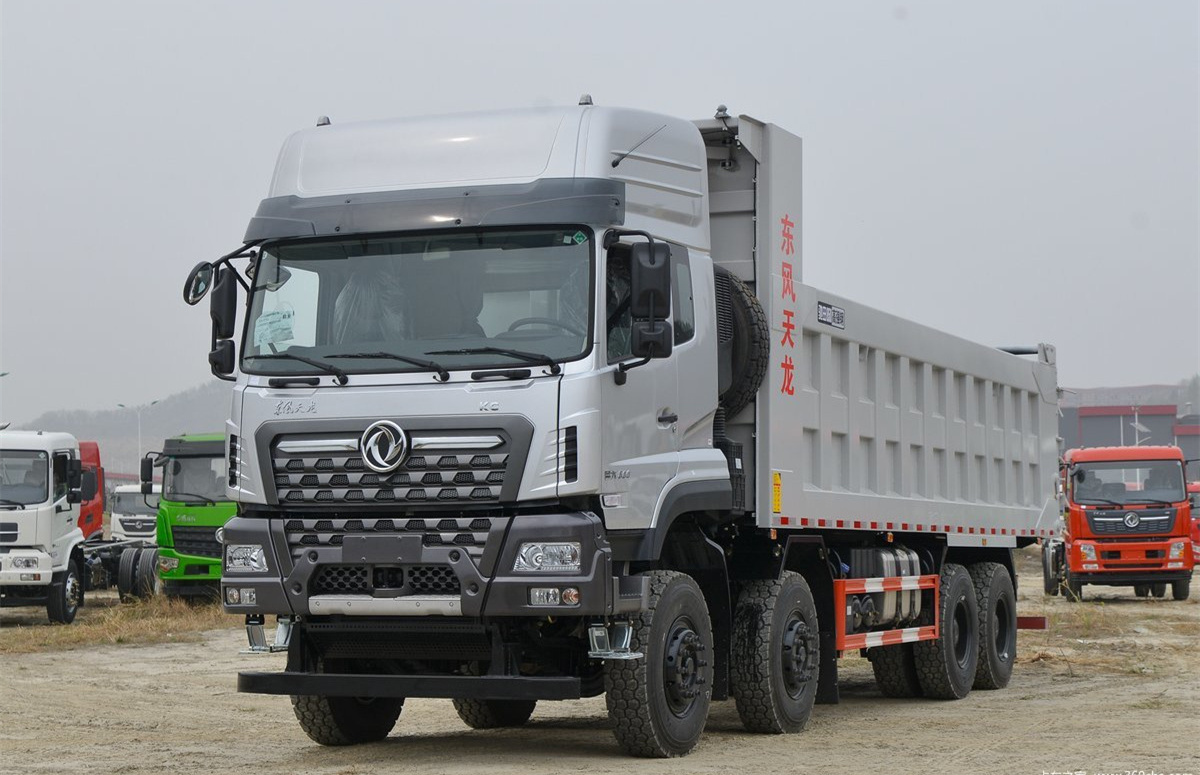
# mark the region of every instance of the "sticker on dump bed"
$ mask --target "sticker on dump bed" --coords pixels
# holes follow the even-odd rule
[[[294,309],[287,307],[268,312],[264,312],[255,323],[254,338],[254,345],[259,346],[264,344],[291,341],[294,336],[293,324],[294,318]]]
[[[775,470],[772,474],[772,512],[776,514],[781,514],[782,496],[782,473]]]
[[[838,307],[822,302],[818,302],[817,309],[817,322],[832,326],[839,329],[845,329],[845,312],[843,308]]]

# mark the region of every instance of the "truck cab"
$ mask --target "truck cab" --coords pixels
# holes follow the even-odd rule
[[[1166,446],[1076,448],[1065,453],[1060,470],[1063,505],[1063,525],[1061,540],[1048,545],[1047,588],[1058,583],[1069,601],[1080,600],[1084,585],[1132,586],[1139,596],[1164,597],[1169,583],[1175,600],[1188,599],[1195,556],[1191,540],[1193,500],[1185,487],[1183,454],[1178,447]]]
[[[85,539],[102,537],[103,525],[103,516],[105,509],[105,479],[104,470],[101,464],[99,446],[95,441],[79,441],[81,463],[84,471],[89,472],[96,482],[95,492],[92,498],[83,500],[79,506],[80,511],[78,523]]]
[[[155,544],[157,537],[157,519],[162,485],[154,484],[149,494],[143,494],[140,485],[121,485],[115,488],[110,513],[111,536],[113,540],[140,540]]]
[[[94,472],[85,473],[80,457],[80,445],[74,437],[65,433],[18,431],[0,431],[0,606],[45,605],[51,622],[70,623],[83,602],[84,584],[82,575],[85,563],[81,548],[85,538],[79,524],[81,501],[95,500],[97,487]]]
[[[155,462],[163,470],[156,528],[159,573],[165,594],[172,596],[213,596],[220,579],[221,551],[216,532],[235,514],[236,508],[226,495],[226,464],[224,434],[190,434],[167,439]],[[141,493],[150,494],[154,491],[144,464]]]

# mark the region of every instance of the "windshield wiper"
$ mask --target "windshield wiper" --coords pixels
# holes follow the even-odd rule
[[[372,352],[370,353],[356,353],[327,355],[326,357],[335,358],[374,359],[390,359],[429,369],[437,372],[439,380],[445,382],[451,378],[447,369],[436,362],[387,352]]]
[[[1109,499],[1097,497],[1087,497],[1077,496],[1075,500],[1079,503],[1087,502],[1092,503],[1096,502],[1108,504],[1119,508],[1123,506],[1123,503]]]
[[[256,359],[279,360],[286,359],[295,360],[313,366],[333,375],[337,384],[344,387],[348,382],[348,377],[344,371],[329,363],[288,352],[264,354],[245,356],[245,359]]]
[[[491,346],[425,352],[429,355],[461,355],[484,354],[497,354],[509,356],[530,363],[547,366],[553,376],[561,373],[561,367],[554,359],[547,355]]]
[[[20,502],[7,499],[0,499],[0,505],[18,508],[21,510],[25,510],[27,504]]]
[[[201,500],[207,505],[216,505],[217,502],[205,496],[197,494],[184,492],[174,492],[170,493],[170,497],[181,496],[189,497]]]
[[[1140,497],[1138,498],[1132,498],[1125,501],[1128,503],[1142,503],[1155,504],[1165,506],[1169,506],[1174,505],[1172,501],[1156,498]]]

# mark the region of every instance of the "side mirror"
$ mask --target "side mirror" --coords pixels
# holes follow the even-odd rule
[[[89,470],[82,473],[79,494],[83,501],[92,501],[96,496],[98,487],[97,478],[95,471]]]
[[[67,472],[67,484],[69,489],[76,490],[80,487],[82,475],[82,461],[77,459],[72,459],[68,461]]]
[[[211,369],[214,375],[220,377],[231,375],[234,371],[234,345],[231,339],[223,339],[216,342],[214,349],[209,353],[209,361]]]
[[[660,358],[667,357],[672,353],[673,337],[672,326],[663,319],[634,321],[631,330],[631,355],[642,358]]]
[[[670,313],[671,285],[670,246],[663,242],[645,243],[639,242],[631,245],[631,314],[634,319],[666,319]]]
[[[152,484],[153,474],[153,459],[147,456],[142,458],[140,465],[140,474],[139,479],[143,486]],[[143,488],[143,492],[149,492],[151,491]]]
[[[210,303],[210,314],[213,324],[213,333],[214,339],[220,340],[233,338],[235,331],[237,291],[232,269],[226,267],[216,271],[214,288]]]
[[[212,286],[214,267],[210,262],[204,261],[196,265],[189,274],[183,289],[183,300],[190,306],[194,306],[207,295]]]

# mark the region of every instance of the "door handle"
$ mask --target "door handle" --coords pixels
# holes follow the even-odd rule
[[[678,414],[665,412],[659,415],[657,419],[658,423],[663,424],[675,424],[678,420]]]

